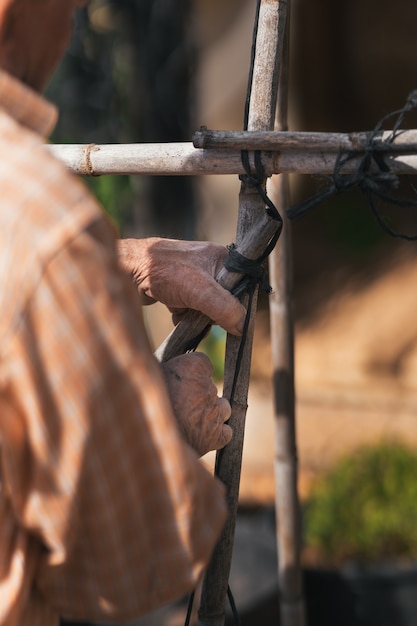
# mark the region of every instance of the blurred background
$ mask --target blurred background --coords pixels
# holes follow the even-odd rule
[[[377,224],[363,196],[355,191],[327,201],[292,224],[296,334],[297,431],[301,497],[306,498],[315,479],[342,455],[365,443],[395,438],[417,448],[417,244],[390,238]],[[90,143],[188,141],[201,124],[214,129],[242,129],[256,0],[94,0],[79,14],[72,46],[49,88],[48,96],[60,106],[61,116],[52,140],[58,143]],[[291,130],[344,132],[370,130],[389,112],[401,108],[412,90],[417,88],[417,5],[415,0],[352,0],[348,2],[292,0],[289,99],[289,126]],[[235,233],[239,184],[237,177],[172,178],[100,177],[86,180],[125,236],[157,235],[231,243]],[[242,505],[270,506],[274,501],[272,392],[268,302],[262,296],[258,314],[241,491]],[[416,213],[383,205],[380,212],[393,228],[417,235]],[[293,204],[327,186],[325,178],[290,176]],[[170,331],[170,320],[162,309],[156,309],[148,326],[155,345]],[[217,333],[207,350],[219,361],[219,385],[221,380],[222,333]],[[415,193],[412,178],[402,182],[401,194]],[[417,128],[417,117],[412,115],[405,120],[408,128]]]

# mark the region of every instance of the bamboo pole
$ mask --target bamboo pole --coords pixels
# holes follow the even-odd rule
[[[273,366],[273,385],[275,428],[275,498],[278,566],[278,582],[280,602],[280,625],[285,626],[303,626],[305,621],[302,591],[302,582],[300,560],[300,532],[299,505],[297,488],[298,468],[295,417],[294,358],[294,334],[292,310],[291,257],[289,220],[284,217],[284,227],[279,248],[270,257],[270,281],[274,291],[270,298],[270,319]],[[278,207],[288,206],[288,181],[286,175],[281,175],[270,182],[270,197]]]
[[[245,345],[240,373],[235,390],[230,421],[234,434],[232,441],[224,450],[218,453],[216,465],[218,475],[227,486],[227,497],[229,509],[229,517],[220,539],[215,549],[204,580],[199,616],[198,626],[223,626],[225,617],[225,606],[232,554],[237,510],[250,370],[256,300],[255,296],[252,307],[252,314]],[[256,46],[248,114],[248,130],[271,130],[274,124],[278,79],[280,68],[283,35],[285,28],[287,5],[283,0],[262,0],[260,4]],[[236,241],[238,245],[265,211],[265,205],[257,192],[242,181],[239,199],[239,208]],[[237,337],[228,336],[226,351],[224,395],[230,398],[240,341]]]
[[[390,141],[393,132],[389,130],[375,134],[374,131],[364,132],[338,133],[310,132],[292,132],[283,130],[265,131],[222,131],[210,130],[203,127],[193,135],[193,145],[197,148],[204,149],[265,150],[282,150],[286,151],[293,150],[336,152],[340,150],[355,151],[365,151],[369,146],[369,141],[373,139],[372,148],[379,151],[406,152],[417,152],[417,130],[404,130],[399,133]]]
[[[46,148],[76,174],[87,176],[112,175],[211,175],[215,174],[232,175],[244,174],[240,149],[218,148],[203,149],[195,148],[191,142],[182,143],[85,145],[75,144],[47,145]],[[329,133],[321,149],[318,144],[308,142],[304,132],[300,140],[290,146],[285,141],[277,144],[275,153],[270,145],[267,151],[262,151],[262,160],[267,177],[279,173],[291,173],[325,175],[332,174],[336,163],[337,151],[334,145],[356,145],[351,136]],[[414,154],[407,153],[412,147],[417,131],[405,131],[401,136],[401,140],[410,132],[410,142],[400,146],[394,143],[386,153],[385,158],[392,171],[399,174],[417,174],[417,148]],[[359,164],[359,158],[348,161],[342,172],[349,174],[355,172]],[[257,149],[258,141],[252,142],[248,133],[246,140],[238,144],[249,150]],[[299,133],[291,133],[293,137]]]
[[[292,297],[292,256],[290,222],[285,217],[285,210],[289,205],[289,182],[287,173],[277,176],[273,176],[268,185],[269,196],[284,217],[284,226],[279,245],[271,254],[269,260],[269,276],[273,291],[269,298],[271,339],[273,367],[273,386],[275,425],[275,473],[276,493],[275,497],[277,542],[278,579],[280,603],[280,626],[304,626],[305,622],[300,556],[300,530],[299,505],[297,487],[297,456],[295,418],[294,345],[294,329]],[[283,68],[279,87],[276,126],[281,131],[287,131],[287,104],[289,57],[289,25],[287,21],[287,26],[283,57]]]

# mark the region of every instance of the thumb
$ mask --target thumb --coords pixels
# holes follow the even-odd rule
[[[243,330],[246,313],[244,306],[240,303],[238,299],[225,289],[213,279],[205,285],[204,290],[199,289],[197,285],[190,283],[188,286],[190,296],[190,300],[193,304],[193,308],[203,313],[214,322],[230,333],[238,336],[242,334]]]

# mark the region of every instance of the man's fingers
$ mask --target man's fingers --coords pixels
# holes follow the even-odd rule
[[[182,356],[187,358],[184,358],[184,362],[188,368],[192,368],[194,375],[202,376],[204,380],[209,379],[209,381],[215,390],[215,386],[211,378],[213,371],[213,365],[209,357],[205,353],[196,351]]]
[[[229,401],[225,398],[223,397],[218,399],[219,405],[219,415],[220,415],[223,422],[225,422],[230,418],[231,414],[231,407]]]
[[[231,408],[230,404],[226,398],[218,398],[218,412],[219,418],[222,422],[222,425],[218,432],[217,439],[213,447],[215,449],[220,449],[224,447],[229,443],[232,438],[233,433],[232,428],[228,425],[224,423],[230,418],[231,412]]]
[[[131,274],[144,298],[143,303],[148,304],[156,300],[165,304],[174,315],[174,320],[178,321],[184,309],[192,309],[200,311],[231,334],[241,335],[244,328],[245,310],[238,300],[216,282],[214,277],[222,266],[227,253],[225,247],[205,242],[185,242],[155,238],[142,239],[144,240],[126,239],[118,241],[118,253],[121,266]]]
[[[233,432],[230,426],[224,424],[221,431],[221,436],[217,449],[220,449],[224,447],[230,442],[232,438]]]
[[[235,297],[213,280],[202,290],[192,284],[188,285],[188,293],[189,301],[193,303],[193,307],[206,315],[217,324],[233,335],[241,335],[243,331],[246,310],[236,297]]]

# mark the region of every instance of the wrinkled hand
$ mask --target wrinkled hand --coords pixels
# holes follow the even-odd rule
[[[212,450],[222,449],[230,440],[232,436],[232,429],[224,423],[230,416],[231,410],[229,402],[224,398],[217,397],[217,389],[211,378],[213,369],[210,361],[206,355],[197,352],[180,356],[161,364],[165,378],[173,409],[178,421],[179,427],[187,443],[201,456]]]
[[[123,239],[118,241],[119,260],[123,268],[131,274],[143,297],[145,305],[158,301],[166,305],[172,313],[174,324],[178,323],[189,308],[206,314],[214,323],[218,324],[231,334],[240,335],[243,329],[245,310],[238,300],[216,282],[214,278],[220,270],[227,254],[226,247],[206,242],[194,242],[155,238],[146,239]]]

